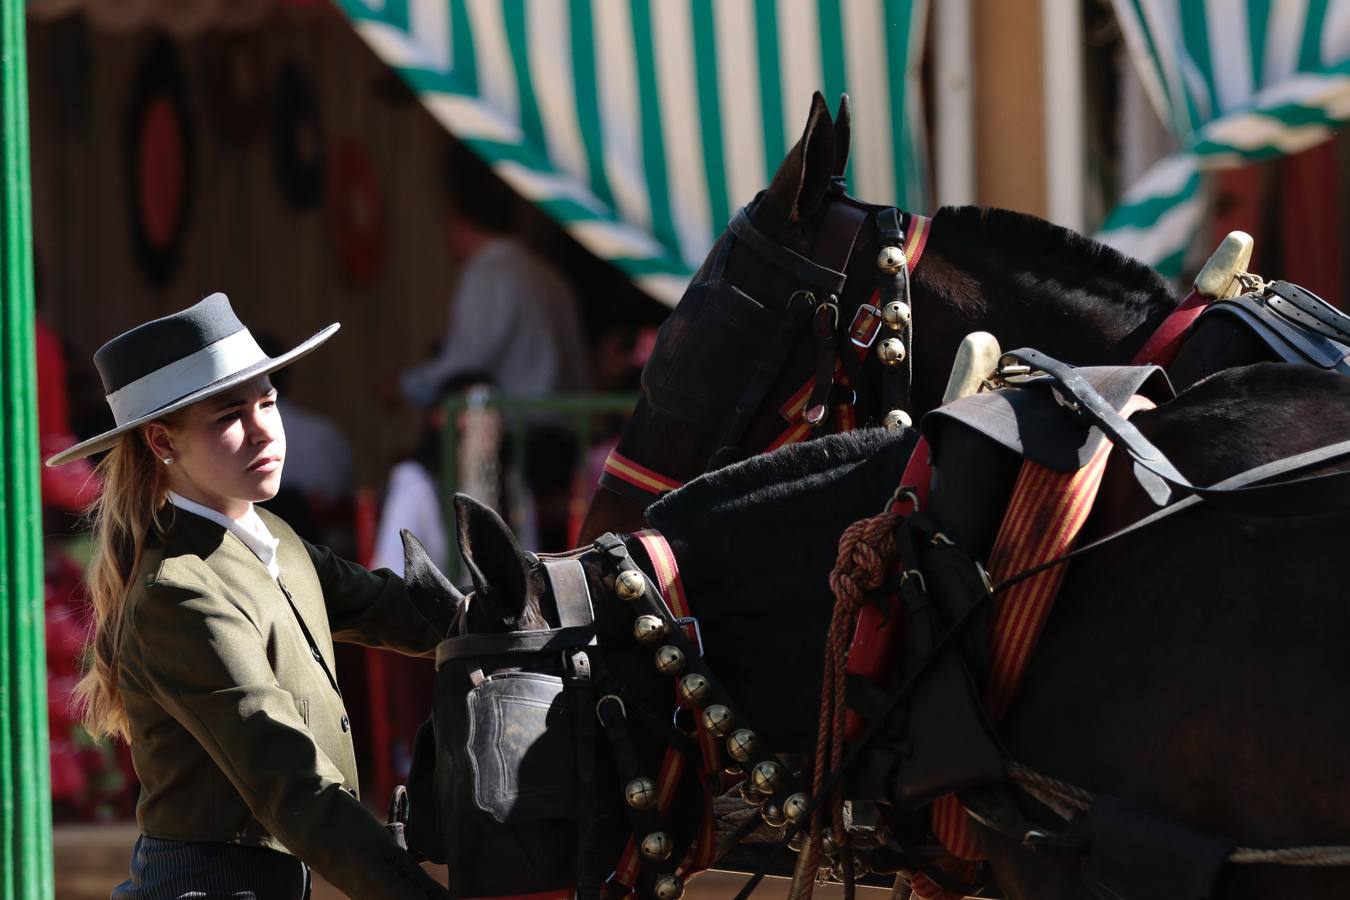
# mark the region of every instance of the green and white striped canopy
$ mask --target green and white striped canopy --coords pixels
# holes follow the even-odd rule
[[[1105,223],[1098,237],[1173,276],[1179,275],[1184,256],[1203,220],[1202,172],[1298,151],[1321,143],[1350,118],[1350,0],[1113,0],[1117,16],[1146,92],[1183,150],[1157,163],[1127,193]]]
[[[832,104],[846,91],[852,100],[853,130],[850,182],[856,196],[924,211],[927,183],[918,76],[927,0],[361,0],[339,0],[338,5],[375,52],[405,79],[440,123],[485,159],[516,190],[545,210],[582,244],[619,267],[651,295],[672,306],[733,212],[763,188],[804,126],[812,92],[821,89]]]

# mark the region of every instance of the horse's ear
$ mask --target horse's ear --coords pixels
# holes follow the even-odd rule
[[[528,562],[511,531],[494,510],[464,494],[456,494],[453,501],[456,519],[459,550],[473,581],[475,592],[471,605],[477,627],[492,626],[514,628],[526,606]]]
[[[770,219],[760,224],[776,223],[787,226],[794,225],[811,214],[820,203],[828,189],[834,166],[834,128],[824,97],[818,91],[813,94],[811,109],[801,138],[788,153],[772,180],[761,202],[762,213]]]
[[[464,597],[456,587],[443,575],[432,561],[420,540],[408,530],[402,529],[400,533],[404,548],[404,579],[410,599],[414,606],[443,637],[448,633],[462,607]]]
[[[843,177],[846,170],[851,144],[851,108],[848,93],[840,94],[838,109],[834,119],[834,138],[833,169],[832,174],[837,177]]]

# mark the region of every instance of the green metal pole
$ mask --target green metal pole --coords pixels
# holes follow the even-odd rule
[[[44,615],[34,341],[34,316],[24,0],[0,0],[0,206],[0,460],[4,475],[0,493],[0,900],[46,900],[54,895],[45,678]]]

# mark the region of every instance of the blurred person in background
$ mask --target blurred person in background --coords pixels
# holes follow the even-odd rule
[[[562,392],[585,391],[589,386],[588,353],[573,287],[553,267],[510,234],[516,223],[517,198],[494,175],[460,148],[448,147],[444,160],[449,219],[446,231],[448,250],[459,266],[459,279],[449,300],[445,335],[433,357],[401,373],[399,384],[404,398],[417,407],[429,407],[445,396],[447,385],[473,374],[507,397],[543,397]],[[566,544],[568,490],[576,453],[573,435],[546,412],[526,416],[524,479],[536,501],[538,546],[542,549],[562,549]]]

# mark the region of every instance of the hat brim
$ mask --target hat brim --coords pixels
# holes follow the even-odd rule
[[[271,357],[210,384],[175,400],[151,412],[77,444],[47,459],[46,466],[57,466],[101,452],[114,446],[123,434],[147,423],[225,391],[259,376],[275,371],[299,359],[316,349],[334,335],[340,328],[340,323],[333,323],[288,352],[276,357]]]

